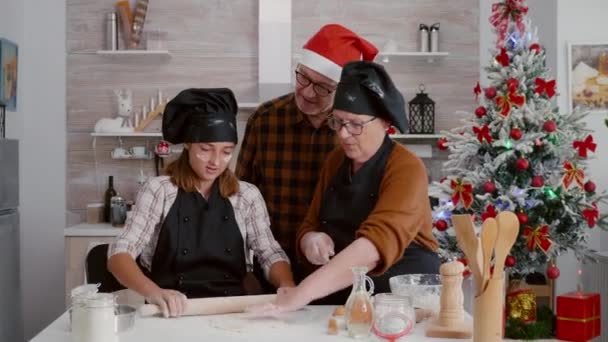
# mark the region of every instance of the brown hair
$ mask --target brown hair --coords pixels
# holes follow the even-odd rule
[[[168,165],[165,170],[166,174],[170,177],[172,183],[187,192],[193,192],[198,191],[196,187],[199,180],[199,178],[190,165],[189,160],[188,151],[184,149],[179,158]],[[239,191],[239,183],[237,178],[233,172],[227,167],[218,178],[219,184],[219,190],[220,194],[224,199],[235,194]]]

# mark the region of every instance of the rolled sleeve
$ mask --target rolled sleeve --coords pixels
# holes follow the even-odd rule
[[[159,182],[154,179],[150,179],[143,187],[138,194],[132,214],[127,221],[123,231],[109,247],[108,254],[109,257],[120,253],[127,253],[135,259],[140,255],[146,246],[150,243],[155,230],[160,223],[163,210],[164,198],[163,188]]]
[[[268,279],[271,266],[275,263],[280,261],[284,261],[289,263],[289,259],[279,244],[275,239],[270,229],[270,220],[264,200],[258,189],[251,184],[248,190],[252,193],[248,197],[249,203],[246,223],[247,227],[247,244],[254,252],[258,259],[266,277]]]
[[[376,247],[380,255],[380,259],[376,268],[369,273],[373,275],[380,275],[387,271],[390,267],[402,257],[405,250],[414,240],[425,223],[425,215],[430,214],[425,208],[428,204],[427,186],[425,182],[426,173],[423,167],[409,166],[410,167],[388,168],[382,181],[377,203],[372,211],[356,232],[356,238],[364,237],[370,240]],[[405,193],[403,189],[409,189]]]

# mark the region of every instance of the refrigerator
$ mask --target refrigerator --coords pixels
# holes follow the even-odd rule
[[[0,139],[0,342],[17,341],[23,341],[23,327],[21,305],[20,266],[20,252],[19,209],[19,164],[18,141],[10,139]]]

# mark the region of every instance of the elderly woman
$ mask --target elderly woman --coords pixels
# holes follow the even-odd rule
[[[279,296],[273,309],[281,311],[295,310],[315,300],[322,304],[344,304],[347,300],[352,282],[351,266],[368,266],[377,292],[390,292],[389,278],[395,275],[413,273],[438,273],[440,262],[436,251],[438,244],[432,233],[432,216],[427,190],[428,179],[424,164],[414,153],[391,140],[386,131],[391,124],[403,132],[407,126],[403,98],[382,66],[371,62],[360,61],[348,63],[344,68],[336,92],[334,108],[328,123],[337,133],[341,145],[328,156],[321,173],[310,208],[297,236],[300,255],[310,264],[321,266],[294,288],[279,289]]]
[[[167,166],[167,176],[151,178],[139,192],[132,217],[128,220],[124,231],[110,247],[108,267],[120,283],[146,297],[147,301],[160,306],[165,316],[180,316],[186,304],[185,298],[245,295],[244,281],[252,250],[259,261],[269,282],[278,287],[294,286],[288,259],[270,231],[268,214],[261,194],[254,185],[237,180],[228,167],[237,142],[236,120],[237,106],[233,94],[228,88],[213,89],[189,89],[183,91],[167,104],[163,117],[163,138],[173,144],[184,143],[184,150],[179,158]],[[145,274],[136,263],[138,257]]]

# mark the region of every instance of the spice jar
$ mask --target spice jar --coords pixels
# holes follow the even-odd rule
[[[390,293],[384,293],[374,296],[375,312],[375,317],[372,329],[374,336],[377,341],[397,341],[410,333],[414,327],[416,316],[411,297],[407,296],[402,296]]]

